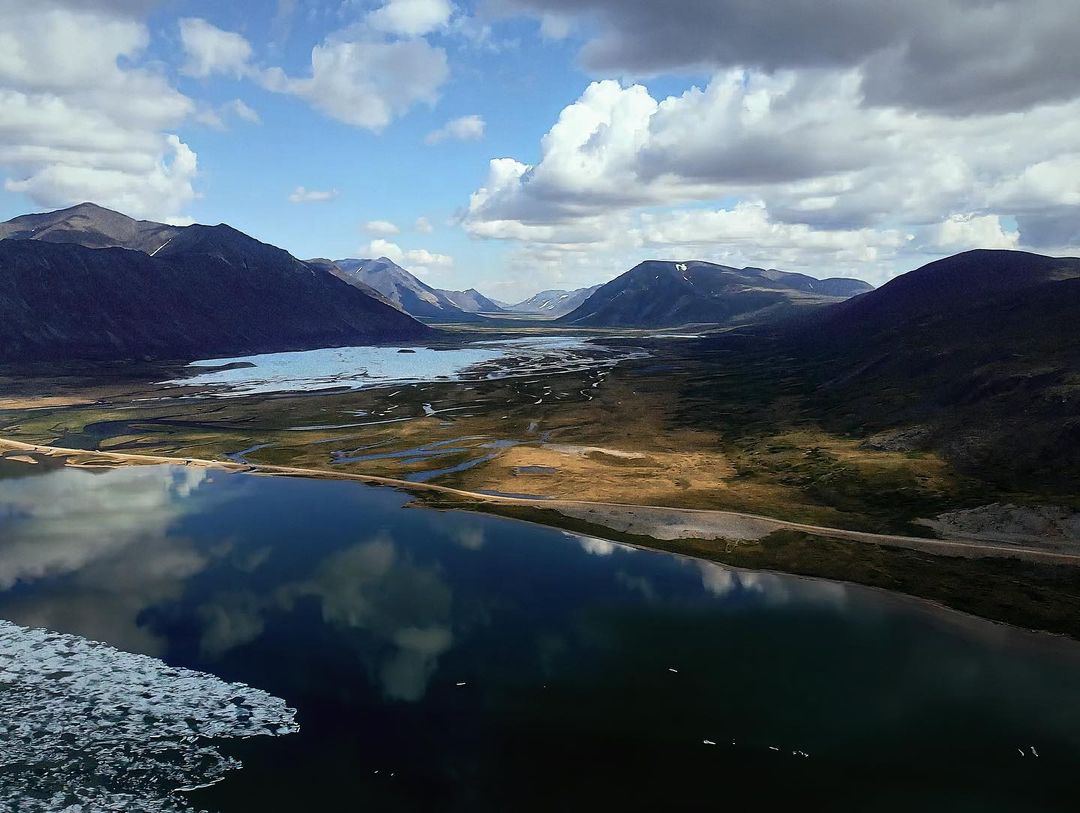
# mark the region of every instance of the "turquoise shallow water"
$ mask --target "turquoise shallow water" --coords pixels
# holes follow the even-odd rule
[[[1080,644],[1000,626],[878,591],[817,580],[746,572],[497,518],[405,507],[406,494],[351,483],[263,477],[166,466],[103,470],[47,469],[9,462],[0,464],[0,618],[25,627],[44,627],[257,688],[295,708],[299,733],[223,742],[220,750],[245,764],[213,786],[186,795],[204,810],[635,810],[714,809],[749,803],[761,809],[894,810],[1074,810],[1080,745]]]

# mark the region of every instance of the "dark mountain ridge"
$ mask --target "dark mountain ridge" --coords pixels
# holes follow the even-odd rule
[[[562,324],[604,327],[676,327],[689,324],[731,324],[778,320],[799,310],[831,304],[872,289],[869,284],[856,280],[838,278],[821,280],[805,275],[750,267],[741,269],[700,261],[674,262],[652,260],[643,262],[599,288],[579,307],[558,320]]]
[[[99,359],[182,359],[421,339],[431,334],[429,328],[315,265],[304,264],[282,249],[260,242],[226,225],[176,227],[166,241],[149,252],[130,248],[88,247],[78,243],[79,233],[70,226],[83,221],[64,216],[63,240],[19,237],[0,240],[0,361]],[[163,234],[146,223],[133,231],[116,228],[109,235],[101,228],[131,220],[119,214],[116,218],[96,216],[87,223],[86,242],[97,244],[105,237],[143,242],[146,234]],[[23,234],[19,229],[7,228],[6,233]]]

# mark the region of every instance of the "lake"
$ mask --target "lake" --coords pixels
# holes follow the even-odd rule
[[[469,342],[453,348],[370,346],[319,349],[197,361],[187,366],[191,376],[163,382],[169,385],[199,388],[207,394],[232,396],[295,391],[311,391],[342,388],[352,389],[427,381],[451,381],[516,377],[607,368],[624,359],[640,357],[645,354],[637,348],[601,344],[585,338],[569,336],[532,336],[523,338]]]
[[[267,477],[170,466],[85,470],[0,461],[0,620],[0,666],[15,674],[0,687],[0,799],[14,799],[27,784],[30,769],[10,755],[33,745],[33,725],[48,728],[58,750],[77,742],[82,753],[39,780],[57,794],[137,787],[142,800],[123,809],[173,810],[169,789],[210,785],[182,794],[199,811],[718,809],[751,802],[759,809],[1014,811],[1076,809],[1080,735],[1080,644],[997,625],[888,593],[825,581],[743,571],[499,518],[410,507],[408,494],[346,482]],[[205,740],[154,745],[184,721]]]

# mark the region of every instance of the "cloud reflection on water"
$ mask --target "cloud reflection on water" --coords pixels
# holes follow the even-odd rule
[[[45,583],[41,591],[16,598],[5,607],[5,617],[27,626],[61,630],[108,642],[125,650],[152,655],[161,654],[162,641],[138,621],[139,614],[148,606],[180,596],[185,582],[206,567],[210,558],[187,539],[168,539],[168,531],[175,521],[198,506],[193,497],[208,475],[205,469],[147,466],[95,472],[65,468],[34,477],[0,480],[0,592],[31,583]],[[62,590],[50,591],[46,584],[55,579],[66,579]]]

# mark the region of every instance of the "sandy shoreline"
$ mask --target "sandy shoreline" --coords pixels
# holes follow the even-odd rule
[[[415,493],[437,494],[479,504],[501,504],[546,510],[618,532],[661,540],[756,541],[776,531],[797,531],[817,536],[875,545],[898,547],[944,556],[972,558],[985,557],[1010,558],[1053,564],[1080,566],[1080,552],[1059,552],[1020,546],[990,544],[982,540],[959,537],[940,539],[874,533],[812,525],[738,512],[554,499],[534,499],[483,494],[430,483],[420,483],[380,476],[275,465],[233,463],[228,461],[72,449],[27,443],[0,438],[0,449],[21,457],[30,453],[69,458],[68,465],[78,466],[127,464],[132,465],[187,465],[234,472],[351,481],[388,486]]]

